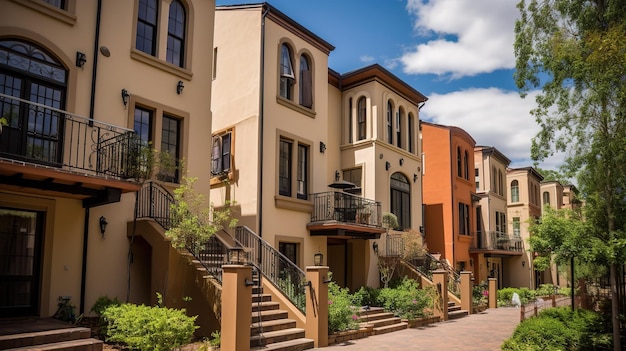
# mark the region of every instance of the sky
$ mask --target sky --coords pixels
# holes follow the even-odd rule
[[[535,105],[536,91],[531,91],[524,100],[520,97],[513,78],[515,62],[513,47],[515,22],[519,15],[516,0],[274,0],[267,2],[335,47],[329,57],[329,68],[343,74],[376,63],[384,67],[427,97],[428,101],[420,111],[420,119],[440,124],[462,128],[474,138],[477,144],[495,147],[511,160],[510,168],[534,166],[530,156],[531,139],[540,129],[530,111]],[[562,157],[556,156],[537,164],[539,168],[556,170],[562,161]],[[216,0],[217,5],[243,4],[251,1]]]

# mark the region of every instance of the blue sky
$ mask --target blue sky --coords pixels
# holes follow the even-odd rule
[[[513,79],[515,60],[513,50],[514,24],[519,13],[516,7],[517,0],[288,0],[272,0],[270,4],[334,46],[329,58],[329,67],[342,74],[375,63],[383,66],[429,98],[419,117],[424,120],[462,128],[472,135],[478,144],[496,147],[510,159],[512,168],[531,166],[530,152],[531,138],[540,130],[529,112],[534,106],[535,92],[531,92],[525,100],[520,98]],[[541,168],[556,169],[562,157],[554,157],[539,164]],[[217,5],[249,3],[251,1],[216,0]]]

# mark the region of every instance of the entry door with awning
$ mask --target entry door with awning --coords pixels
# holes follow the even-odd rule
[[[38,310],[41,254],[41,242],[44,213],[6,208],[0,208],[0,316],[37,316]]]

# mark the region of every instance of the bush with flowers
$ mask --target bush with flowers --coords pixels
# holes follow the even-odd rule
[[[377,297],[378,304],[401,318],[410,320],[430,316],[428,311],[432,311],[434,292],[433,288],[420,289],[416,281],[405,276],[394,288],[385,288],[381,289]]]
[[[350,294],[348,288],[342,288],[333,282],[328,283],[328,329],[329,333],[339,332],[340,331],[358,329],[358,309],[353,304],[353,298]]]

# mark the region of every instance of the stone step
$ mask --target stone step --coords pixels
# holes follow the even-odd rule
[[[266,301],[264,302],[254,302],[252,305],[252,312],[254,313],[260,311],[277,310],[280,308],[280,304],[278,302]]]
[[[377,314],[382,313],[384,312],[384,308],[380,307],[360,307],[358,310],[360,316],[363,316]]]
[[[78,327],[66,328],[43,331],[25,333],[0,336],[0,350],[45,344],[55,343],[80,339],[86,339],[91,337],[91,332],[90,328]]]
[[[261,334],[251,336],[250,341],[250,347],[258,346],[262,346],[269,345],[281,342],[304,338],[305,336],[305,330],[300,328],[289,328],[291,329],[286,329],[268,332],[264,332]]]
[[[261,332],[269,332],[279,330],[287,329],[296,327],[296,321],[292,319],[277,319],[279,320],[274,320],[252,323],[251,328],[251,335],[255,335]]]
[[[470,314],[468,312],[467,310],[457,310],[448,313],[448,319],[456,319],[464,317]]]
[[[366,320],[370,322],[378,320],[386,319],[394,317],[394,314],[390,312],[378,312],[378,313],[366,315],[366,316],[361,315],[359,319],[360,322],[365,322]]]
[[[452,312],[456,311],[461,310],[461,306],[455,305],[451,306],[448,306],[448,311],[449,313]]]
[[[267,345],[267,346],[251,348],[251,351],[296,351],[300,351],[314,348],[314,341],[311,339],[302,338],[300,339],[296,339]]]
[[[378,335],[392,332],[400,330],[407,329],[408,325],[409,324],[405,322],[402,322],[398,323],[375,328],[373,330],[374,335]]]
[[[284,319],[288,318],[288,312],[284,310],[270,310],[266,311],[261,311],[252,313],[252,323],[257,323],[261,321],[267,321],[280,319]]]
[[[82,339],[65,341],[52,343],[40,344],[15,348],[7,349],[4,351],[102,351],[104,343],[101,340],[90,338],[86,339]]]
[[[271,301],[272,298],[270,294],[256,294],[252,296],[252,302],[255,303],[260,301],[264,302]]]
[[[364,320],[360,320],[361,322],[360,324],[366,326],[364,325],[369,325],[374,327],[375,328],[391,325],[396,324],[401,322],[401,319],[398,317],[390,317],[390,318],[375,320],[368,320],[370,321]]]

